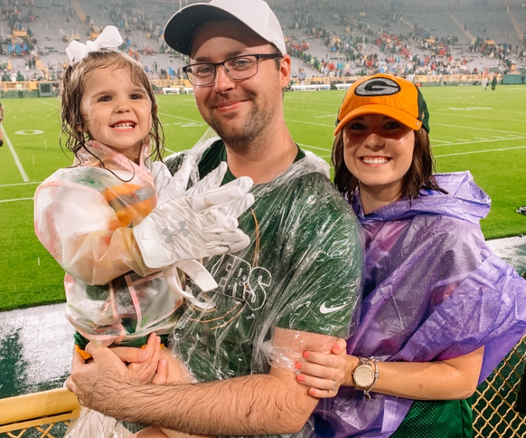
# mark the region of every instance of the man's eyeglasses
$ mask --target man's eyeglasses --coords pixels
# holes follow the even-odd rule
[[[182,68],[192,85],[197,86],[207,86],[212,84],[215,80],[218,66],[223,66],[227,74],[232,80],[239,81],[255,76],[258,72],[258,63],[260,59],[273,59],[283,57],[279,54],[274,53],[272,54],[256,54],[242,55],[230,58],[222,62],[216,63],[197,63],[188,65]]]

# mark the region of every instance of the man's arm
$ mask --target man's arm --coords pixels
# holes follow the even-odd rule
[[[76,354],[71,377],[68,381],[68,387],[75,392],[83,404],[118,419],[138,422],[200,435],[249,435],[293,433],[301,430],[319,401],[309,395],[305,386],[298,383],[292,370],[272,367],[268,375],[253,375],[206,383],[171,385],[144,385],[135,383],[127,368],[110,349],[89,347],[87,351],[93,356],[94,361],[86,365]],[[274,346],[287,356],[287,361],[293,364],[307,345],[318,351],[329,351],[336,338],[311,333],[291,331],[277,328],[275,333]]]

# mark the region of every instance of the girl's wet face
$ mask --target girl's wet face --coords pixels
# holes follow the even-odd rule
[[[115,149],[122,153],[132,160],[138,162],[141,144],[148,135],[152,125],[152,103],[146,90],[143,86],[133,83],[130,68],[118,68],[114,66],[108,67],[94,70],[87,76],[84,86],[84,91],[81,101],[81,112],[85,130],[89,131],[90,137]]]
[[[357,117],[349,122],[343,129],[344,159],[347,168],[359,181],[360,190],[372,193],[382,193],[382,197],[388,196],[392,202],[400,197],[403,178],[410,168],[413,156],[415,137],[414,131],[396,120],[387,116],[376,114],[368,114]]]

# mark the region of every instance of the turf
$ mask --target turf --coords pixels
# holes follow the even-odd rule
[[[526,205],[525,177],[526,161],[526,132],[524,102],[526,98],[526,86],[497,86],[495,91],[484,91],[482,87],[435,87],[422,89],[431,113],[431,136],[438,172],[470,170],[478,184],[491,196],[493,203],[490,215],[480,223],[487,239],[526,234],[526,217],[515,212],[516,207]],[[52,98],[4,100],[5,116],[4,129],[20,161],[22,172],[16,164],[5,137],[0,153],[0,310],[64,301],[64,294],[62,285],[63,271],[36,239],[33,230],[33,212],[31,199],[38,184],[57,169],[71,164],[71,154],[64,153],[59,146],[60,126],[58,116],[59,102]],[[290,92],[285,94],[285,119],[296,142],[329,161],[335,117],[345,91],[320,91],[316,92]],[[164,126],[167,153],[186,149],[198,141],[207,129],[199,115],[191,95],[159,96],[159,113]]]

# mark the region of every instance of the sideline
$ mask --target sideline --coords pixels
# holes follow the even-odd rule
[[[24,182],[28,182],[30,180],[29,179],[16,153],[10,140],[7,135],[3,125],[1,127],[2,134],[13,156],[15,162],[18,168]]]

